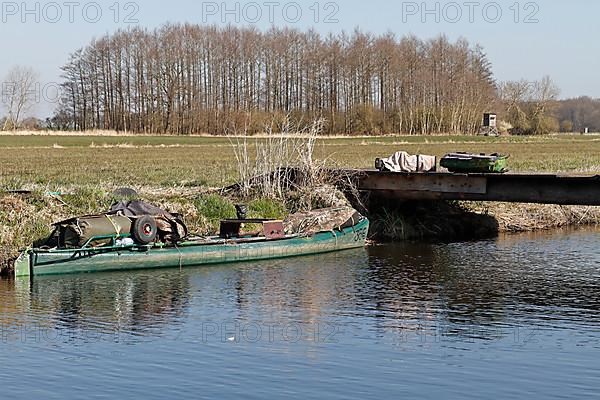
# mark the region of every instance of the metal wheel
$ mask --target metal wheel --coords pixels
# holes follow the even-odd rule
[[[158,231],[156,222],[154,218],[150,216],[143,216],[136,219],[133,224],[131,233],[133,238],[135,242],[142,245],[146,245],[152,243],[156,238]]]

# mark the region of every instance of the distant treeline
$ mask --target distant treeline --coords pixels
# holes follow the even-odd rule
[[[558,102],[555,113],[555,115],[560,124],[560,128],[561,132],[584,132],[586,128],[591,132],[600,132],[600,99],[593,99],[589,97],[579,97]]]
[[[376,36],[360,32],[323,36],[313,31],[303,32],[291,29],[274,29],[264,32],[251,28],[223,28],[192,25],[167,25],[155,30],[138,28],[119,31],[93,41],[86,47],[74,53],[63,69],[63,98],[52,124],[58,128],[79,130],[100,129],[149,133],[187,134],[204,133],[220,134],[230,129],[247,129],[251,132],[261,131],[268,122],[287,116],[299,124],[322,117],[327,121],[326,134],[385,133],[422,134],[449,133],[476,133],[481,125],[482,114],[491,109],[498,95],[490,64],[481,48],[461,39],[453,43],[443,36],[425,42],[412,36],[397,38],[392,34]]]

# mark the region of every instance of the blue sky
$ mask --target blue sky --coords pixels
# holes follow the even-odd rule
[[[380,0],[358,1],[303,0],[213,1],[173,0],[168,3],[155,0],[143,1],[58,1],[54,2],[8,1],[0,3],[0,76],[2,80],[13,65],[31,66],[39,73],[42,86],[59,80],[60,68],[71,52],[87,44],[93,38],[130,25],[139,25],[152,28],[168,22],[253,25],[266,30],[272,25],[296,27],[303,30],[313,27],[321,33],[347,31],[357,28],[374,33],[392,32],[399,36],[413,34],[425,39],[444,33],[453,40],[462,36],[483,46],[493,66],[496,80],[536,79],[550,75],[561,89],[561,98],[585,95],[600,97],[600,57],[598,40],[600,36],[600,2],[590,0],[502,1],[388,1]],[[51,106],[41,104],[35,114],[48,114]]]

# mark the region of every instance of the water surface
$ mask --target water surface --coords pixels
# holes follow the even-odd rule
[[[286,260],[211,267],[40,278],[31,282],[0,281],[0,376],[4,398],[142,398],[239,398],[262,399],[275,396],[303,399],[396,398],[596,398],[600,382],[600,236],[596,230],[513,236],[491,241],[453,244],[409,244],[377,246],[364,250]]]

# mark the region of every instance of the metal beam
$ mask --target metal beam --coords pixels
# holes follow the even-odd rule
[[[600,206],[600,176],[549,175],[535,174],[468,174],[434,173],[393,173],[374,171],[345,171],[346,174],[354,174],[357,180],[359,190],[369,192],[373,195],[402,200],[453,200],[530,203],[569,205],[579,205]]]

